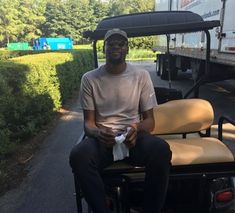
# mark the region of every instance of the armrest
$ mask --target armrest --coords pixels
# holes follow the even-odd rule
[[[230,123],[235,126],[235,121],[230,118],[223,116],[222,115],[219,119],[218,126],[218,139],[221,141],[223,141],[223,125],[224,121],[226,121]]]

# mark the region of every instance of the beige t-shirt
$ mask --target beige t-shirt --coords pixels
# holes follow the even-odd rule
[[[126,70],[120,74],[111,74],[106,71],[104,65],[98,68],[88,72],[83,75],[81,83],[80,98],[82,109],[87,110],[95,110],[96,114],[96,122],[105,126],[110,127],[117,132],[125,129],[126,125],[139,122],[140,117],[140,113],[148,110],[156,106],[157,104],[156,98],[152,82],[149,74],[146,70],[139,68],[127,63]]]

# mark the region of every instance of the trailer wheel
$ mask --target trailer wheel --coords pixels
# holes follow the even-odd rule
[[[161,68],[162,64],[163,56],[162,54],[158,54],[156,60],[155,59],[156,65],[156,72],[157,76],[161,76]]]
[[[166,69],[167,65],[166,67],[167,64],[166,59],[167,61],[166,55],[162,55],[160,56],[158,62],[159,60],[159,74],[161,79],[163,80],[167,80],[168,78],[168,73]]]
[[[156,61],[156,72],[157,76],[160,76],[160,57],[158,57]]]
[[[191,61],[191,62],[192,78],[194,82],[197,82],[205,73],[205,63],[202,61],[195,60]]]

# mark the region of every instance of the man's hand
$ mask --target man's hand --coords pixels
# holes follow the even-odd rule
[[[115,139],[115,135],[111,128],[106,127],[102,125],[99,125],[98,128],[96,137],[99,141],[103,143],[108,147],[113,147],[116,142]]]
[[[134,125],[130,125],[126,127],[129,128],[130,128],[127,135],[125,140],[124,142],[127,147],[130,148],[134,147],[136,143],[137,135],[137,127],[134,123]]]

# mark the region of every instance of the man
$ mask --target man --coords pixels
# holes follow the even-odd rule
[[[113,149],[116,145],[115,137],[122,133],[127,133],[124,142],[125,146],[128,150],[125,160],[132,164],[146,167],[146,173],[144,193],[143,210],[144,213],[160,213],[165,198],[167,187],[171,156],[171,152],[168,145],[165,141],[150,134],[154,127],[154,122],[153,109],[157,104],[153,86],[148,72],[144,70],[131,65],[125,61],[126,56],[128,52],[128,40],[126,32],[119,29],[112,29],[107,32],[104,38],[104,52],[106,56],[106,64],[100,67],[87,73],[82,77],[80,95],[84,116],[84,127],[87,138],[74,147],[70,156],[70,163],[74,173],[78,177],[80,185],[86,200],[89,204],[95,213],[105,213],[109,212],[106,206],[104,185],[99,173],[101,169],[113,163],[114,159],[113,154]]]

